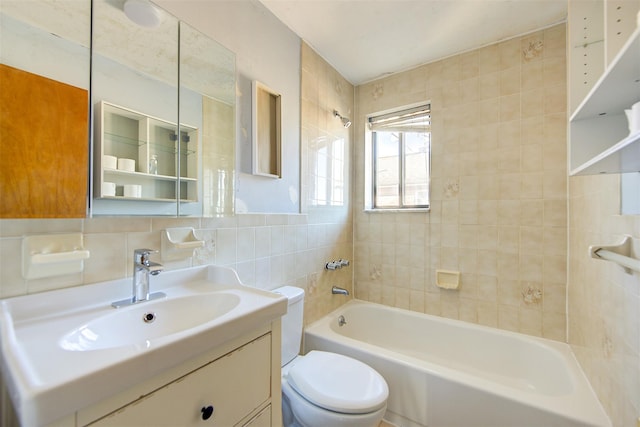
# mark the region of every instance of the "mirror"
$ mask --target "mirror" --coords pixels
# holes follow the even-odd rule
[[[125,14],[126,0],[94,0],[93,29],[92,103],[94,110],[94,178],[92,214],[97,215],[119,215],[209,216],[233,213],[233,181],[235,158],[235,55],[203,34],[151,3],[152,18],[158,18],[153,26],[139,25]]]
[[[72,109],[53,102],[58,96],[49,96],[27,105],[9,100],[2,104],[4,119],[9,108],[16,117],[25,116],[14,106],[19,105],[30,111],[36,106],[55,106],[21,124],[15,119],[3,121],[0,142],[0,158],[5,158],[0,175],[0,193],[5,201],[13,196],[17,205],[30,209],[25,213],[0,211],[1,218],[86,217],[88,199],[92,215],[122,215],[212,216],[232,214],[234,209],[236,69],[235,54],[160,8],[155,9],[161,19],[157,28],[140,27],[125,16],[125,0],[66,0],[46,1],[3,0],[0,15],[0,62],[44,80],[83,89],[83,127],[78,132],[84,135],[72,144],[67,120],[58,114]],[[34,196],[50,194],[57,205],[37,204]],[[75,163],[57,163],[69,156],[63,150],[69,147],[80,147],[74,153]],[[17,165],[17,171],[30,171],[32,175],[20,177],[6,165]],[[93,58],[90,51],[93,7]],[[87,161],[92,158],[91,178],[88,173]],[[53,120],[44,126],[43,114]],[[26,130],[17,139],[15,129]],[[57,133],[52,133],[53,125],[58,125]],[[24,98],[29,95],[19,94],[12,97]],[[71,212],[72,201],[77,206]]]
[[[202,160],[201,174],[202,202],[197,204],[179,202],[179,211],[181,215],[201,215],[207,217],[230,215],[234,214],[235,148],[236,79],[235,74],[235,54],[184,22],[180,22],[180,112],[181,122],[186,117],[199,125],[202,151],[199,156]]]
[[[177,215],[178,158],[176,154],[180,144],[178,136],[178,45],[179,21],[174,17],[157,8],[161,18],[157,27],[143,27],[130,20],[124,13],[125,2],[121,0],[93,0],[92,79],[93,133],[93,215],[115,215],[124,213],[134,215]],[[155,163],[153,170],[148,169],[153,159]]]
[[[29,2],[18,0],[3,0],[0,12],[0,57],[3,85],[0,102],[0,192],[3,201],[0,213],[1,218],[80,218],[86,216],[88,169],[88,102],[90,67],[90,25],[91,3],[72,0]]]

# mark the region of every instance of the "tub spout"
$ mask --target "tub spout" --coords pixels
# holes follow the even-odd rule
[[[349,295],[349,291],[343,288],[337,287],[338,286],[333,286],[332,289],[332,294],[338,294],[345,295]]]

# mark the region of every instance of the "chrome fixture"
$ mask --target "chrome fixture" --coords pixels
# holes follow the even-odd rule
[[[343,117],[337,110],[334,110],[333,113],[334,117],[339,117],[344,127],[347,128],[350,126],[351,126],[352,122],[347,117]]]
[[[325,269],[329,270],[333,270],[340,269],[342,266],[342,264],[336,261],[332,261],[327,263],[326,262]]]
[[[341,314],[338,318],[338,326],[343,326],[348,323],[347,322],[344,316],[342,315]]]
[[[345,266],[349,266],[350,264],[349,260],[341,259],[340,259],[336,261],[331,261],[325,264],[325,269],[330,270],[334,270],[339,269]]]
[[[332,294],[349,295],[349,291],[343,288],[337,287],[338,286],[333,286],[332,289]]]
[[[151,294],[149,292],[149,281],[150,275],[154,276],[159,274],[164,269],[161,264],[150,261],[149,257],[151,253],[156,253],[159,251],[148,249],[134,249],[133,272],[133,293],[132,298],[114,302],[112,306],[116,308],[151,300],[165,297],[166,296],[163,292],[159,292]]]

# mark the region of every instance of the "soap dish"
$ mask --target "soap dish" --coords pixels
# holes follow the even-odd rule
[[[436,285],[442,289],[453,290],[458,289],[460,284],[460,271],[436,270]]]
[[[163,261],[169,261],[182,260],[193,256],[193,253],[195,249],[203,247],[205,242],[196,238],[194,229],[189,227],[184,227],[182,228],[173,228],[167,229],[162,232],[161,245],[161,257]]]
[[[83,247],[83,236],[80,232],[70,234],[58,234],[27,236],[23,238],[22,247],[22,274],[24,278],[29,280],[78,273],[83,272],[84,260],[90,258],[90,252]]]

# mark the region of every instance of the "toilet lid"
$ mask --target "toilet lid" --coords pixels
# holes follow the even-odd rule
[[[383,407],[388,397],[388,388],[385,380],[380,374],[366,364],[349,357],[333,353],[318,351],[311,351],[300,360],[290,369],[287,380],[292,387],[308,401],[323,408],[337,412],[354,414],[372,412]]]

